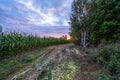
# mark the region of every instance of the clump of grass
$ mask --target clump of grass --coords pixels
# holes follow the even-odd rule
[[[32,70],[32,68],[30,68],[24,71],[25,72],[19,73],[19,74],[14,76],[11,80],[23,80],[24,79],[23,76],[28,73],[28,72]]]
[[[111,76],[110,75],[98,74],[98,80],[113,80],[115,79]]]
[[[44,79],[45,80],[52,80],[52,71],[54,67],[54,63],[55,63],[54,59],[51,59],[48,63],[44,62],[43,64],[43,62],[39,63],[36,65],[37,71],[37,73],[36,80]],[[45,65],[45,63],[46,63],[46,64]]]
[[[59,80],[72,80],[75,74],[77,67],[78,66],[75,66],[73,62],[64,62],[66,63],[62,63],[57,70],[54,70],[53,74],[53,78],[56,78]],[[54,80],[55,79],[53,79],[53,80]]]

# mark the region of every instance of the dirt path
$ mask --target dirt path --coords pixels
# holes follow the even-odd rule
[[[30,64],[23,68],[17,72],[10,75],[5,79],[3,80],[12,80],[13,77],[15,77],[21,73],[22,73],[27,70],[32,68],[35,64],[37,62],[41,60],[45,55],[44,53],[42,56],[38,58]],[[50,53],[53,49],[54,51],[54,48],[50,48],[52,49],[47,53]],[[34,72],[34,70],[31,70],[29,74],[32,72]]]
[[[48,52],[48,53],[43,55],[32,63],[21,70],[12,75],[9,76],[6,80],[37,80],[98,80],[98,74],[106,74],[105,70],[99,65],[93,62],[91,58],[88,55],[80,53],[82,51],[80,51],[72,44],[65,44],[67,45],[63,45],[57,46],[53,49]]]

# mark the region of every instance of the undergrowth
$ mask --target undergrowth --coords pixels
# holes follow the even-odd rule
[[[101,47],[96,51],[93,50],[88,53],[95,56],[93,57],[96,57],[97,62],[106,68],[110,73],[110,74],[111,75],[107,76],[103,76],[107,78],[102,80],[116,80],[114,79],[116,79],[119,80],[120,76],[120,49],[114,46],[108,47],[104,45],[104,46]],[[115,78],[113,79],[114,78],[110,79],[109,79],[110,77],[108,76],[112,76]],[[102,78],[102,77],[98,78],[101,80],[103,79]]]

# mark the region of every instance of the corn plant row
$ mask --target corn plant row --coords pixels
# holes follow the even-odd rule
[[[19,54],[24,51],[31,50],[29,49],[34,49],[40,47],[48,46],[52,45],[61,44],[67,43],[68,42],[64,39],[59,38],[55,38],[51,37],[47,38],[44,37],[44,38],[37,37],[37,36],[22,34],[14,32],[15,33],[4,34],[6,33],[1,33],[0,36],[0,56],[1,58],[6,56],[13,55],[17,55],[19,52]]]

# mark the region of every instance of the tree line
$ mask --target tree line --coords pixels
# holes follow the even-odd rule
[[[108,43],[112,43],[117,41],[120,40],[120,9],[120,1],[118,0],[73,0],[72,7],[72,9],[70,19],[70,23],[69,23],[71,27],[70,28],[71,31],[70,34],[72,38],[74,43],[83,45],[85,47],[89,44],[93,44],[97,45],[97,44],[101,43],[101,41],[107,42]]]

